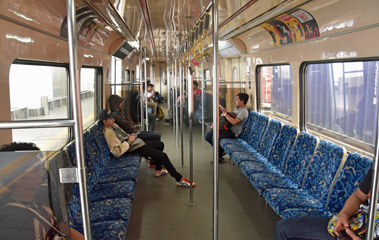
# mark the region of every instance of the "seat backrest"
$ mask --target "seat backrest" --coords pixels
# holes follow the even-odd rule
[[[308,169],[304,182],[304,189],[306,189],[310,195],[314,196],[317,199],[324,205],[326,204],[329,191],[332,184],[334,178],[340,166],[342,161],[346,154],[346,150],[342,147],[332,143],[322,140],[319,144],[313,156]]]
[[[262,155],[267,159],[269,159],[272,148],[273,145],[281,129],[281,125],[282,126],[280,122],[274,119],[271,119],[264,134],[262,138],[262,141],[260,142],[258,152]]]
[[[250,133],[249,134],[248,143],[256,150],[258,150],[260,142],[261,142],[263,134],[264,134],[267,127],[269,121],[269,117],[263,114],[258,114],[258,116],[254,116],[251,121]]]
[[[281,130],[272,148],[271,155],[269,161],[274,165],[283,172],[288,158],[299,131],[295,128],[288,125],[284,125]]]
[[[91,132],[92,137],[100,153],[103,160],[106,161],[110,159],[111,158],[111,154],[109,150],[109,148],[106,142],[103,132],[103,125],[100,121],[97,123],[98,127],[99,128],[94,129]]]
[[[317,143],[318,145],[319,140],[318,138],[305,132],[301,132],[298,136],[295,142],[287,161],[287,164],[284,170],[285,175],[289,177],[292,181],[300,186],[302,185],[308,166],[316,149]]]
[[[328,200],[326,207],[331,213],[337,213],[341,210],[349,196],[358,188],[359,184],[363,179],[369,170],[373,162],[373,160],[356,153],[350,153],[347,158],[343,167],[334,184],[331,188],[331,191],[329,195]]]
[[[250,111],[249,116],[244,125],[241,131],[239,138],[244,139],[242,140],[248,141],[250,131],[251,121],[252,117],[256,114],[257,114],[257,113],[253,111],[247,110]]]

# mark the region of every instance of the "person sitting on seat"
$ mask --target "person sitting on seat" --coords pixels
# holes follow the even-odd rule
[[[104,125],[103,132],[108,146],[113,156],[117,158],[121,156],[125,153],[136,153],[141,155],[147,157],[154,159],[155,163],[155,176],[158,177],[165,175],[168,173],[175,179],[178,186],[186,187],[190,187],[190,182],[179,173],[177,172],[175,168],[170,161],[166,153],[162,152],[164,147],[162,142],[155,141],[151,141],[146,143],[141,139],[137,137],[137,134],[128,134],[121,128],[115,123],[115,117],[117,113],[113,112],[109,110],[101,110],[99,113],[99,119]],[[161,168],[164,166],[166,169]],[[193,187],[196,185],[193,183]]]
[[[328,231],[328,223],[331,218],[325,217],[300,217],[298,218],[290,218],[279,221],[276,225],[275,236],[275,240],[306,239],[319,239],[332,240],[336,237],[331,236]],[[334,234],[338,236],[344,232],[354,240],[360,240],[361,238],[354,234],[349,228],[349,220],[358,210],[361,204],[367,203],[371,190],[371,186],[373,170],[372,167],[360,183],[358,188],[346,201],[343,208],[339,213],[334,230]],[[349,239],[347,238],[339,238],[342,239]]]
[[[243,126],[248,118],[249,113],[246,107],[247,102],[249,98],[249,96],[245,93],[238,93],[235,99],[235,106],[234,113],[236,114],[236,118],[234,118],[227,114],[227,112],[225,108],[220,105],[221,111],[222,111],[221,116],[225,116],[226,120],[232,124],[233,125],[228,132],[219,134],[219,139],[228,138],[235,138],[239,136],[242,130]],[[212,145],[213,147],[213,130],[210,130],[205,136],[206,141]],[[219,162],[221,162],[223,158],[222,156],[226,154],[225,153],[223,149],[219,145]],[[210,161],[213,162],[213,160]]]
[[[111,95],[109,98],[109,107],[112,112],[116,112],[117,114],[115,117],[115,121],[117,125],[123,129],[126,133],[131,134],[136,133],[140,130],[136,127],[135,128],[134,122],[128,117],[126,113],[123,112],[123,104],[125,103],[125,99],[117,95]],[[161,135],[159,132],[149,131],[141,131],[138,136],[140,138],[145,141],[160,141],[161,139]],[[149,124],[150,128],[151,124]]]
[[[156,116],[157,102],[153,101],[155,100],[155,96],[154,85],[150,83],[149,83],[147,87],[147,92],[144,97],[144,101],[147,101],[147,106],[151,108],[152,109],[152,113],[155,117]]]

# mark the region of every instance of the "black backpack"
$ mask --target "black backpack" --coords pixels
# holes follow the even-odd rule
[[[219,119],[219,131],[220,135],[222,133],[227,133],[232,130],[229,129],[233,126],[228,120],[227,120],[225,116],[221,116]],[[237,115],[234,113],[232,113],[228,112],[227,114],[233,118],[236,118]]]

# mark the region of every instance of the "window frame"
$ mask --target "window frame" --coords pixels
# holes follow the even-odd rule
[[[262,99],[261,94],[261,75],[260,75],[262,67],[266,67],[285,66],[289,66],[291,71],[291,79],[293,71],[292,66],[289,62],[284,62],[286,63],[280,63],[264,64],[260,64],[256,65],[255,73],[256,79],[255,83],[256,91],[256,108],[259,113],[262,113],[261,100]],[[276,113],[271,115],[274,116],[285,122],[293,124],[293,116],[290,118],[285,115],[281,113]],[[293,107],[293,103],[292,106],[290,107]]]
[[[307,77],[306,73],[308,65],[317,64],[324,64],[343,63],[362,62],[375,61],[379,61],[379,57],[367,57],[365,58],[339,59],[333,59],[314,61],[310,61],[302,62],[299,69],[299,80],[300,104],[299,108],[300,114],[299,124],[300,130],[305,132],[309,132],[320,137],[330,140],[350,149],[352,149],[365,155],[374,156],[375,150],[378,143],[378,139],[376,139],[374,145],[355,139],[351,137],[345,136],[337,132],[322,128],[311,124],[308,126],[306,119],[307,113]],[[378,136],[379,127],[375,136]],[[379,117],[378,120],[379,123]]]

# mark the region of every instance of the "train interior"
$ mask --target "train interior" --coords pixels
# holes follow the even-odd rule
[[[190,239],[275,239],[275,223],[286,218],[308,216],[329,216],[342,210],[344,201],[356,188],[377,158],[379,57],[378,39],[379,35],[379,2],[375,0],[358,1],[348,0],[207,0],[9,0],[0,2],[0,100],[0,239],[127,239],[131,240]],[[179,187],[171,176],[156,176],[149,159],[130,152],[116,158],[110,151],[103,133],[105,126],[97,114],[102,110],[111,108],[108,101],[111,94],[123,97],[122,110],[140,131],[153,131],[161,134],[164,151],[178,172],[197,186],[188,188]],[[235,111],[236,95],[246,93],[248,116],[237,139],[221,139],[220,144],[226,153],[222,161],[213,161],[220,154],[204,138],[218,124],[219,104],[229,112]],[[152,108],[145,99],[150,83],[155,93],[155,104]],[[287,189],[302,191],[302,195],[291,195]],[[352,184],[347,188],[342,187],[342,183]]]

